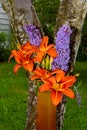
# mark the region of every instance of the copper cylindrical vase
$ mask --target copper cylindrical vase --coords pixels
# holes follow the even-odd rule
[[[37,101],[37,123],[36,130],[56,130],[56,106],[53,105],[50,98],[50,93],[48,92],[38,92]]]

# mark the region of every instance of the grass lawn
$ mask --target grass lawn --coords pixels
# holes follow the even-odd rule
[[[25,73],[26,72],[22,69],[20,69],[18,73],[15,75],[13,72],[13,68],[14,64],[13,63],[7,64],[9,63],[0,63],[0,130],[24,130],[26,121],[26,117],[27,101],[27,94],[28,86],[27,79]]]
[[[25,128],[26,118],[27,100],[27,94],[28,86],[27,77],[26,79],[25,71],[21,68],[17,74],[13,74],[13,69],[14,63],[9,63],[11,64],[5,63],[0,63],[0,130],[24,130]],[[78,87],[78,91],[80,92],[82,98],[82,102],[81,107],[78,106],[75,98],[74,100],[68,99],[65,116],[64,126],[63,130],[87,130],[87,92],[87,62],[77,62],[75,68],[75,73],[80,73],[80,75],[78,79],[78,81],[81,81],[82,83],[80,87]]]
[[[87,130],[87,62],[77,62],[75,66],[75,73],[78,73],[79,71],[80,75],[78,79],[78,82],[82,82],[81,86],[77,88],[79,89],[78,90],[81,96],[82,100],[81,106],[80,108],[77,104],[76,98],[75,100],[68,99],[66,110],[65,117],[64,126],[63,130]]]

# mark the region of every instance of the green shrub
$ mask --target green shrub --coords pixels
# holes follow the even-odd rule
[[[0,35],[0,48],[4,48],[7,37],[7,35],[3,32],[1,32]]]
[[[78,53],[77,60],[78,61],[87,61],[87,54],[83,53]]]
[[[0,48],[0,62],[7,61],[8,61],[8,59],[11,53],[11,50],[8,50],[4,48],[2,48],[4,49]]]
[[[6,39],[6,34],[2,32],[0,34],[0,43],[5,43]]]
[[[4,32],[0,32],[0,62],[7,61],[11,53],[11,51],[6,44],[8,43],[6,43],[7,37],[7,36]]]

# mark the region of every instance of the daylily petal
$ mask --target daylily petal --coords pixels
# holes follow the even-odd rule
[[[65,88],[71,87],[76,81],[76,77],[74,76],[68,76],[65,78],[65,82],[62,83]]]
[[[54,44],[49,44],[47,47],[48,51],[49,50],[53,48],[54,50]],[[55,50],[56,50],[56,49],[55,48]]]
[[[42,40],[42,42],[40,46],[40,48],[42,48],[46,47],[48,43],[48,38],[49,40],[48,36],[44,36]]]
[[[39,78],[43,76],[44,74],[44,69],[40,68],[37,68],[37,69],[33,71],[33,75],[31,76],[31,80],[34,80]]]
[[[31,48],[32,50],[32,47],[28,41],[27,44],[26,42],[23,46],[22,44],[21,50],[26,51],[30,50]]]
[[[55,70],[51,72],[50,72],[43,68],[39,68],[39,67],[33,71],[33,75],[31,76],[31,80],[38,79],[39,78],[44,82],[50,82],[50,77],[52,77],[52,75],[53,75],[59,72],[57,71],[59,70]],[[51,80],[52,80],[52,79],[51,78]],[[56,84],[56,81],[55,82]],[[54,82],[53,83],[54,85]]]
[[[51,96],[52,102],[54,105],[58,105],[61,101],[63,96],[61,92],[57,92],[53,90],[51,92]]]
[[[50,78],[49,76],[48,83],[49,81],[52,85],[52,87],[55,83],[56,85],[56,80],[54,76],[51,76]]]
[[[19,64],[21,64],[21,59],[17,57],[14,57],[16,62]]]
[[[11,54],[8,60],[8,63],[10,63],[11,58],[15,57],[12,55],[14,54]]]
[[[31,61],[27,64],[23,65],[23,66],[27,71],[32,72],[33,68],[33,62]]]
[[[47,54],[54,58],[58,55],[57,54],[56,49],[55,49],[53,44],[47,45],[48,43],[48,36],[44,36],[41,43],[39,47],[39,51],[38,49],[37,54],[36,59],[34,59],[35,62],[37,58],[38,63],[39,62],[41,62],[44,56]],[[39,59],[39,60],[38,61],[38,59]]]
[[[36,79],[39,79],[40,77],[35,75],[33,77],[32,75],[30,79],[32,80],[32,81]]]
[[[16,62],[19,64],[21,64],[23,58],[23,54],[19,51],[13,50],[12,53],[13,57],[14,57]]]
[[[36,51],[32,49],[32,50],[27,51],[25,54],[25,56],[29,56],[29,57],[36,52]]]
[[[45,75],[45,70],[43,68],[39,68],[39,66],[37,69],[33,71],[35,75],[39,76],[43,76],[44,73]]]
[[[56,69],[52,71],[51,72],[52,76],[54,74],[56,74],[60,72],[60,69]]]
[[[50,48],[52,49],[47,50],[48,55],[49,55],[54,58],[56,58],[58,54],[54,48]]]
[[[36,53],[36,55],[33,59],[34,62],[41,62],[43,58],[44,54],[44,52],[40,52],[40,51]]]
[[[19,57],[19,58],[23,57],[23,53],[19,50],[18,51],[14,50],[12,50],[12,53],[14,57]]]
[[[61,82],[59,81],[63,82],[64,79],[65,81],[65,72],[64,71],[60,69],[56,76],[55,77],[57,82]]]
[[[18,69],[22,66],[20,64],[16,64],[14,67],[13,72],[16,73],[17,73]]]
[[[71,89],[67,88],[68,89],[63,89],[63,91],[62,91],[64,95],[69,96],[67,97],[74,98],[75,96],[75,95],[73,91]]]
[[[47,91],[51,90],[50,89],[50,85],[48,84],[42,84],[39,89],[40,92]]]

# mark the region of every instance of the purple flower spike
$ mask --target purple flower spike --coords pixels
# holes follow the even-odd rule
[[[72,31],[69,25],[62,25],[64,26],[60,27],[59,31],[57,33],[56,38],[56,42],[55,40],[56,45],[55,45],[57,52],[58,50],[59,55],[54,59],[53,58],[52,66],[52,70],[57,69],[55,68],[59,68],[65,71],[66,73],[68,70],[69,66],[68,65],[70,58],[70,36],[72,32]]]
[[[25,31],[28,35],[30,40],[30,43],[33,45],[39,46],[41,42],[41,36],[39,30],[35,27],[37,26],[31,25],[25,25],[23,26]]]

